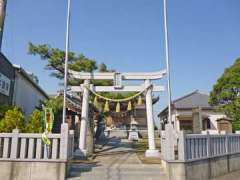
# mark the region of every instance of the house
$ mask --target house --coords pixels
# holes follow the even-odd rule
[[[19,67],[21,66],[13,65],[1,52],[0,55],[0,104],[3,105],[15,105],[21,108],[26,116],[29,116],[33,110],[40,107],[42,101],[43,102],[46,98],[47,100],[48,96],[44,90],[39,86],[37,77],[34,74],[26,72],[23,68]]]
[[[210,106],[208,102],[209,95],[202,93],[197,90],[193,92],[175,100],[172,103],[172,117],[171,115],[172,122],[176,131],[184,130],[189,133],[203,133],[207,131],[211,133],[218,133],[222,131],[230,133],[232,132],[232,124],[230,119],[226,117],[224,113],[217,111],[216,107]],[[164,130],[166,124],[168,120],[168,106],[162,111],[160,112],[158,116],[160,119],[160,129]]]
[[[12,103],[13,92],[14,86],[14,82],[15,74],[14,69],[12,65],[8,59],[1,53],[0,54],[0,104],[11,105]]]
[[[48,96],[44,90],[39,86],[37,77],[35,76],[31,73],[26,72],[23,68],[17,65],[13,65],[14,69],[15,76],[14,83],[14,88],[12,101],[12,105],[15,105],[21,108],[26,116],[28,116],[37,108],[41,108],[41,104],[44,100],[48,99]]]

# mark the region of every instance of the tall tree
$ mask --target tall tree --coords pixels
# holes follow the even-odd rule
[[[240,130],[240,58],[238,58],[233,65],[228,68],[226,68],[222,76],[218,79],[216,83],[213,87],[213,89],[210,94],[210,96],[209,103],[214,106],[217,106],[219,110],[223,112],[231,118],[232,118],[233,122],[233,128],[236,130]]]
[[[29,46],[28,53],[32,55],[39,55],[41,59],[47,61],[45,68],[46,69],[51,71],[50,75],[59,79],[63,79],[64,75],[64,70],[65,52],[57,48],[53,48],[49,45],[45,44],[41,45],[35,45],[29,42]],[[98,69],[96,63],[95,59],[90,59],[84,56],[83,54],[77,55],[73,52],[69,52],[69,60],[68,65],[69,69],[77,71],[86,72],[92,72]],[[79,81],[72,79],[69,78],[68,80],[69,85],[79,85]],[[99,67],[99,71],[103,72],[107,70],[107,66],[104,64],[100,64]]]

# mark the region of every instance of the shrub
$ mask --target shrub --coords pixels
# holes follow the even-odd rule
[[[41,111],[37,110],[33,111],[29,118],[29,120],[26,125],[25,130],[26,132],[31,133],[41,133],[43,132],[42,123],[43,113]]]
[[[24,128],[25,122],[23,113],[20,108],[14,107],[11,109],[7,110],[5,114],[4,113],[4,117],[0,122],[0,132],[12,132],[13,129],[17,129],[16,128],[21,130],[24,131]]]
[[[4,118],[6,112],[9,110],[14,108],[14,106],[4,105],[0,105],[0,120]]]

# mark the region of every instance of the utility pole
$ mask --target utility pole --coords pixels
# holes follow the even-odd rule
[[[1,52],[2,44],[3,35],[4,23],[5,19],[6,11],[7,0],[0,0],[0,50]]]
[[[70,12],[71,4],[71,0],[68,0],[67,15],[67,19],[66,34],[65,55],[65,61],[64,78],[64,95],[63,106],[63,110],[62,123],[66,123],[66,96],[67,90],[68,76],[67,78],[68,74],[68,60],[69,44],[69,34],[70,24],[70,20],[71,10]]]
[[[167,74],[167,78],[168,100],[168,123],[172,123],[171,112],[172,97],[171,96],[171,83],[170,78],[171,78],[170,74],[170,70],[169,53],[169,47],[168,32],[167,15],[167,0],[163,0],[164,8],[164,27],[165,43],[165,54],[166,58]]]

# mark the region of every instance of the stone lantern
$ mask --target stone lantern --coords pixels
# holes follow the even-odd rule
[[[138,121],[137,123],[132,115],[131,117],[130,128],[128,138],[128,140],[133,141],[138,141],[139,140],[138,131],[138,126],[137,128],[138,124]]]

